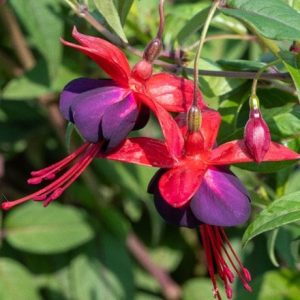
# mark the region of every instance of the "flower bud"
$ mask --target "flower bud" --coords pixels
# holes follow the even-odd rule
[[[162,43],[160,39],[159,38],[155,38],[148,44],[144,51],[143,58],[149,62],[151,62],[152,63],[157,57],[160,53],[162,47]]]
[[[201,110],[196,106],[192,105],[188,112],[187,117],[187,119],[188,131],[193,132],[199,131],[199,130],[201,126],[202,119]]]
[[[247,149],[249,153],[256,162],[261,162],[269,149],[271,140],[269,129],[266,123],[262,117],[260,109],[257,107],[250,109],[249,118],[245,127],[244,134],[244,141]]]
[[[147,61],[148,60],[142,59],[144,60],[139,61],[134,67],[132,71],[132,76],[137,78],[138,80],[142,80],[144,81],[150,78],[152,74],[153,68],[152,69],[152,64]]]

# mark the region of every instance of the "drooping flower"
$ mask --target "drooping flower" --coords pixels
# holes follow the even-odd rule
[[[121,144],[131,130],[143,127],[147,122],[149,115],[149,109],[157,116],[165,135],[176,136],[178,130],[171,117],[165,109],[175,112],[185,111],[192,101],[193,95],[193,82],[167,73],[152,74],[152,61],[159,52],[156,39],[149,44],[145,51],[144,58],[131,69],[123,52],[111,43],[99,38],[82,34],[74,27],[73,36],[80,45],[61,40],[64,44],[78,50],[93,59],[112,79],[103,79],[79,78],[67,84],[61,94],[60,101],[60,109],[64,117],[69,121],[75,124],[78,130],[86,142],[77,150],[62,160],[44,169],[31,172],[32,178],[28,179],[28,184],[39,184],[45,180],[52,180],[50,184],[34,193],[17,200],[2,203],[2,208],[7,209],[31,199],[43,202],[45,206],[57,198],[72,184],[99,153],[109,153]],[[169,138],[167,145],[172,152],[178,147],[173,140]],[[198,103],[202,108],[204,104],[198,90]],[[62,175],[56,176],[63,171]]]
[[[244,132],[244,141],[249,154],[253,157],[256,162],[261,162],[268,151],[270,146],[271,139],[270,132],[268,126],[262,116],[259,106],[259,101],[257,96],[250,96],[250,109],[249,118],[246,124]]]
[[[79,131],[86,141],[93,143],[104,141],[102,145],[102,151],[110,151],[120,144],[131,130],[141,128],[147,123],[149,116],[149,99],[168,110],[175,112],[185,111],[186,107],[191,104],[193,92],[193,82],[167,73],[153,74],[152,62],[159,53],[160,48],[156,39],[150,42],[144,53],[144,58],[131,69],[125,55],[114,45],[100,38],[81,34],[74,27],[73,36],[80,44],[75,44],[62,40],[63,44],[78,50],[91,58],[110,76],[112,80],[101,80],[86,78],[76,79],[67,84],[61,95],[60,106],[62,113],[67,120],[74,123]],[[201,96],[198,90],[199,105],[203,107]]]
[[[198,226],[205,252],[209,272],[214,288],[214,294],[217,299],[221,299],[214,273],[218,273],[225,287],[227,298],[232,299],[232,291],[231,284],[234,279],[233,271],[237,274],[246,290],[251,291],[249,284],[251,277],[249,272],[242,264],[232,247],[222,227],[239,225],[247,221],[250,213],[250,205],[248,193],[237,177],[227,169],[225,165],[255,161],[249,154],[243,140],[232,141],[214,148],[220,122],[220,116],[215,110],[205,109],[202,112],[202,123],[200,132],[188,133],[186,123],[186,116],[181,115],[178,122],[182,127],[179,135],[173,135],[165,134],[166,143],[151,139],[143,138],[128,139],[117,151],[107,155],[98,155],[108,159],[158,167],[162,168],[156,174],[149,185],[149,192],[153,193],[155,205],[161,216],[169,223],[174,225],[194,228]],[[271,142],[270,147],[263,160],[264,161],[296,160],[300,158],[299,154],[279,144]],[[173,151],[170,151],[171,141],[175,147]],[[168,124],[173,123],[169,119]]]

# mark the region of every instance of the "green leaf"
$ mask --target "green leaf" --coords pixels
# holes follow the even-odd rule
[[[31,36],[34,44],[47,61],[48,70],[51,78],[55,78],[62,56],[62,45],[59,40],[63,33],[63,19],[60,15],[61,11],[60,1],[56,0],[12,0],[10,2],[13,6],[22,22]]]
[[[279,267],[279,265],[278,261],[276,257],[275,250],[276,239],[278,234],[278,230],[280,229],[277,229],[273,231],[268,235],[267,245],[269,257],[274,266]]]
[[[298,99],[300,99],[300,54],[296,54],[286,51],[282,51],[278,53],[280,54],[279,55],[282,60],[283,63],[290,74],[292,78],[297,91]]]
[[[225,8],[220,10],[225,14],[236,18],[244,22],[251,27],[254,27],[255,30],[262,35],[268,38],[278,40],[300,40],[300,29],[299,25],[300,21],[300,14],[281,0],[229,0],[228,5],[234,9]]]
[[[180,31],[177,36],[177,39],[180,45],[183,45],[187,38],[198,30],[202,27],[207,17],[210,7],[208,7],[200,11],[195,15],[188,21],[185,24],[185,25]]]
[[[199,83],[202,91],[205,95],[209,97],[220,96],[225,94],[240,86],[244,81],[245,80],[231,78],[221,77],[205,76],[201,76],[199,80]],[[200,69],[216,71],[221,71],[222,69],[218,64],[208,59],[201,59],[199,65]]]
[[[125,34],[123,30],[119,14],[115,5],[114,1],[110,0],[94,0],[94,2],[97,8],[106,21],[109,25],[118,35],[123,41],[127,43],[126,35]]]
[[[298,169],[293,172],[291,172],[287,182],[286,183],[285,190],[284,190],[286,194],[293,193],[299,191],[300,191],[300,185],[299,187],[300,177],[300,170]]]
[[[298,300],[300,293],[300,282],[298,274],[296,271],[294,272],[287,269],[284,269],[280,271],[269,271],[264,273],[263,275],[256,278],[254,280],[251,284],[253,292],[251,293],[247,293],[241,289],[238,290],[238,294],[236,295],[236,299],[251,300],[255,299],[256,300]]]
[[[30,99],[34,99],[45,94],[53,92],[60,92],[67,83],[73,79],[80,76],[78,72],[72,70],[66,66],[60,65],[57,73],[55,78],[51,83],[47,75],[47,64],[43,61],[39,61],[33,70],[26,72],[23,76],[16,78],[12,79],[5,87],[2,93],[2,97],[5,99],[21,100]]]
[[[183,300],[195,300],[214,299],[213,297],[212,284],[210,280],[208,279],[196,278],[198,279],[191,279],[184,284],[183,289]],[[223,288],[219,285],[219,290],[223,300],[224,298],[225,300],[225,294]]]
[[[119,239],[105,232],[101,232],[100,245],[95,243],[90,244],[72,261],[70,271],[71,285],[74,286],[72,299],[78,300],[85,299],[91,299],[91,295],[93,295],[92,299],[133,299],[134,289],[133,275],[131,262],[123,239]]]
[[[180,250],[173,247],[161,246],[163,247],[158,247],[154,248],[151,252],[151,256],[154,262],[155,263],[159,265],[166,270],[171,271],[175,269],[178,265],[180,262],[182,258],[182,253]]]
[[[116,3],[117,9],[120,17],[121,23],[123,26],[124,24],[127,16],[130,9],[132,5],[134,0],[117,0]]]
[[[279,227],[290,223],[300,221],[300,192],[296,192],[282,197],[278,199],[271,203],[266,209],[262,210],[255,220],[249,225],[243,237],[243,242],[246,243],[256,236],[262,233]]]
[[[232,60],[224,59],[220,59],[222,60],[218,60],[217,63],[224,68],[228,69],[228,70],[247,71],[257,71],[266,65],[264,63],[256,61],[245,60],[239,59]]]
[[[86,215],[78,209],[71,207],[64,206],[53,203],[45,209],[40,203],[28,203],[11,211],[5,220],[4,226],[8,243],[17,249],[40,254],[48,254],[64,252],[85,243],[93,238],[94,233],[91,227],[86,220]]]
[[[65,135],[65,142],[68,152],[70,152],[71,144],[71,137],[73,132],[75,128],[74,124],[70,122],[68,122],[68,123]]]
[[[14,300],[18,299],[27,300],[37,300],[41,299],[39,296],[37,288],[34,283],[33,278],[26,268],[17,262],[9,258],[0,258],[0,300]]]

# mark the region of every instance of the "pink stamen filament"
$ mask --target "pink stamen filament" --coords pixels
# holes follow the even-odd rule
[[[227,237],[223,228],[215,226],[205,224],[200,226],[200,232],[202,241],[206,256],[209,274],[213,284],[215,297],[221,298],[218,290],[216,281],[214,273],[214,261],[217,268],[217,272],[222,280],[225,287],[226,294],[228,299],[232,299],[232,291],[231,284],[234,280],[234,276],[223,256],[223,250],[225,254],[232,267],[242,282],[244,287],[247,291],[251,292],[251,288],[248,283],[251,279],[250,273],[242,264],[234,250],[231,245]],[[238,269],[230,254],[232,254],[236,261],[242,272]],[[228,252],[225,245],[229,247],[231,253]]]
[[[251,287],[248,285],[247,281],[250,281],[251,279],[249,280],[242,274],[236,266],[230,255],[225,246],[222,238],[220,232],[220,228],[215,227],[216,234],[218,235],[219,239],[221,239],[222,243],[222,247],[224,252],[225,252],[226,256],[230,263],[232,267],[235,271],[238,276],[242,282],[243,285],[246,290],[250,292],[252,291]],[[227,239],[226,244],[229,245],[231,252],[234,256],[235,257],[238,264],[242,270],[245,269],[243,265],[241,263],[231,245],[225,233],[225,231],[223,231],[223,232]]]
[[[14,206],[25,202],[31,199],[38,201],[44,201],[45,206],[60,196],[66,188],[70,186],[81,174],[91,162],[100,150],[101,143],[96,144],[87,144],[87,146],[79,148],[82,151],[76,151],[72,154],[76,153],[76,157],[71,159],[68,157],[69,163],[77,157],[84,151],[84,153],[76,163],[72,167],[56,180],[37,192],[16,200],[2,203],[2,208],[7,210]],[[65,161],[64,160],[60,162],[66,167]],[[62,168],[58,168],[56,172],[59,172]],[[49,170],[51,166],[49,168],[45,168]]]
[[[222,255],[222,240],[218,239],[218,237],[219,236],[215,235],[214,229],[217,227],[208,226],[210,225],[205,225],[206,227],[207,233],[211,242],[213,251],[218,273],[223,282],[224,286],[225,286],[226,294],[228,299],[231,299],[232,295],[232,289],[230,285],[230,282],[232,278],[229,274],[230,271],[227,264],[224,259]]]
[[[84,143],[82,146],[68,156],[66,157],[62,160],[58,162],[57,162],[50,166],[36,171],[32,171],[31,174],[34,177],[41,177],[41,179],[50,179],[52,178],[48,176],[54,175],[55,177],[55,173],[59,172],[60,171],[64,168],[69,165],[69,163],[73,161],[82,153],[87,149],[90,144],[91,143]],[[29,179],[33,179],[35,178],[31,178]]]
[[[218,289],[217,284],[214,273],[213,259],[212,254],[212,249],[209,238],[208,237],[205,231],[205,225],[200,225],[199,227],[201,239],[203,244],[203,247],[205,252],[208,270],[213,286],[213,292],[214,298],[217,298],[217,300],[221,300],[221,297]]]
[[[223,228],[220,227],[220,230],[225,241],[235,258],[244,274],[245,277],[247,282],[251,281],[251,275],[249,271],[244,267],[239,259],[239,258],[232,247],[226,234]]]

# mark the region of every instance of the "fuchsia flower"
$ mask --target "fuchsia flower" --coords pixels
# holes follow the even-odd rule
[[[182,128],[179,135],[174,136],[165,135],[166,143],[148,138],[137,138],[127,139],[123,145],[116,151],[107,155],[98,155],[110,159],[144,165],[153,166],[161,168],[153,178],[149,185],[149,192],[154,194],[154,199],[156,207],[161,216],[169,223],[179,226],[192,227],[199,227],[203,245],[206,255],[209,273],[214,287],[214,294],[217,299],[221,299],[214,274],[216,270],[224,284],[228,300],[232,298],[232,291],[231,284],[234,278],[232,270],[236,272],[246,290],[252,291],[248,283],[251,279],[250,273],[242,264],[233,249],[222,227],[242,224],[249,218],[250,210],[250,205],[248,193],[236,176],[224,166],[231,164],[255,161],[249,154],[243,140],[232,141],[214,148],[221,118],[218,112],[208,109],[203,109],[201,130],[197,132],[187,132],[185,117],[177,119]],[[271,142],[263,161],[295,160],[300,158],[299,154],[279,144]],[[167,123],[171,126],[175,126],[170,118]]]
[[[169,111],[177,112],[184,111],[191,103],[193,92],[193,82],[167,73],[152,74],[152,62],[158,52],[155,38],[145,50],[143,61],[138,62],[131,71],[125,55],[117,47],[102,39],[81,34],[74,27],[73,36],[81,45],[75,44],[62,40],[65,45],[77,49],[91,58],[110,76],[112,80],[102,80],[86,78],[81,78],[71,81],[63,90],[60,101],[60,109],[65,118],[74,123],[79,131],[86,141],[93,143],[104,141],[101,147],[103,151],[110,151],[121,143],[131,130],[143,127],[147,122],[149,115],[149,101],[153,101]],[[199,97],[201,106],[204,105]]]
[[[125,56],[118,48],[102,39],[81,34],[74,28],[73,35],[80,45],[62,41],[66,45],[77,49],[94,60],[111,78],[104,80],[81,78],[71,81],[64,89],[61,96],[60,108],[65,118],[74,123],[86,142],[78,149],[64,159],[44,169],[32,172],[28,184],[38,184],[44,180],[53,180],[49,185],[34,193],[19,199],[2,203],[2,209],[8,209],[16,205],[31,200],[42,201],[45,206],[60,196],[80,175],[95,157],[103,158],[160,168],[149,185],[149,192],[153,194],[156,208],[162,217],[171,224],[188,227],[199,227],[215,297],[221,299],[217,286],[215,275],[215,270],[223,281],[228,299],[232,298],[233,268],[248,291],[252,290],[248,283],[251,278],[249,271],[243,266],[232,248],[222,227],[242,224],[249,218],[250,212],[249,195],[237,177],[228,169],[228,165],[247,162],[295,160],[300,158],[299,154],[279,144],[270,141],[269,146],[263,148],[257,156],[251,152],[260,143],[256,142],[257,132],[263,125],[249,125],[253,143],[247,140],[249,136],[246,128],[246,139],[232,141],[216,147],[216,140],[221,120],[219,113],[206,107],[202,100],[200,91],[197,91],[198,107],[195,111],[201,109],[202,120],[201,127],[191,130],[187,127],[186,113],[179,114],[176,122],[168,112],[188,112],[193,99],[193,82],[166,73],[152,74],[152,66],[147,55],[131,70]],[[149,109],[155,114],[161,126],[164,141],[150,138],[125,138],[129,132],[144,125],[148,120]],[[70,168],[57,178],[57,174],[74,163]],[[258,140],[262,141],[261,133]]]
[[[64,44],[80,51],[93,59],[112,79],[101,79],[79,78],[72,81],[64,88],[60,98],[60,109],[64,117],[75,125],[86,142],[77,150],[59,162],[42,170],[31,172],[32,178],[28,179],[28,184],[38,184],[45,180],[55,180],[49,185],[34,193],[17,200],[3,203],[2,208],[7,209],[31,199],[38,201],[43,201],[45,206],[57,198],[72,184],[99,153],[109,153],[122,143],[131,130],[141,128],[147,123],[150,109],[157,115],[165,134],[177,136],[178,128],[168,121],[171,117],[165,110],[176,112],[184,111],[190,106],[193,96],[193,82],[167,73],[152,74],[152,61],[158,54],[157,39],[153,40],[145,50],[144,58],[131,70],[124,54],[114,45],[104,40],[99,38],[81,34],[74,27],[73,36],[81,45],[75,44],[62,40]],[[70,166],[72,162],[76,163],[56,179],[57,174]],[[199,106],[204,106],[199,90],[198,92]],[[171,141],[172,150],[177,146]]]

